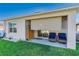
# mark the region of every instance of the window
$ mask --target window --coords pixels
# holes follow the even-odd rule
[[[48,37],[48,33],[50,32],[46,31],[43,31],[39,30],[38,32],[38,36],[41,37]]]
[[[42,34],[40,30],[38,30],[38,36],[41,37],[42,37]]]
[[[16,22],[14,21],[10,22],[9,23],[9,32],[13,32],[16,33],[17,31],[16,26]]]

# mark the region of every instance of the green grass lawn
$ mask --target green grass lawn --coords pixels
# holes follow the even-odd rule
[[[66,56],[75,55],[73,56],[78,55],[79,55],[79,44],[77,44],[77,49],[75,50],[67,49],[54,47],[50,46],[44,45],[33,43],[26,42],[20,41],[16,42],[12,42],[5,40],[0,40],[0,55],[5,56],[54,56],[52,55],[57,56]]]

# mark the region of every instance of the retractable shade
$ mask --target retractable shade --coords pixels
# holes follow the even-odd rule
[[[31,29],[34,30],[61,30],[62,22],[62,18],[60,17],[57,17],[53,18],[47,18],[41,19],[31,20]]]

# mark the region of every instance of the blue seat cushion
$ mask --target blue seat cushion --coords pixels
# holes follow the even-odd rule
[[[49,33],[49,39],[55,39],[56,37],[56,33]]]
[[[58,35],[59,39],[63,40],[67,40],[66,33],[58,33]]]

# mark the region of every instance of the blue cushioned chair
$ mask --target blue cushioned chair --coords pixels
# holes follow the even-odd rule
[[[56,33],[52,32],[50,33],[49,34],[49,41],[55,42],[56,40]]]
[[[58,42],[65,43],[67,43],[67,38],[66,33],[58,33]]]

